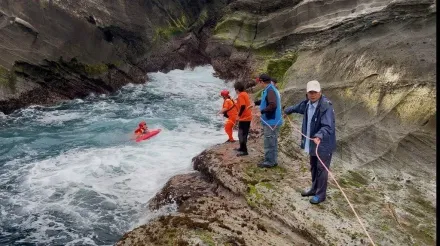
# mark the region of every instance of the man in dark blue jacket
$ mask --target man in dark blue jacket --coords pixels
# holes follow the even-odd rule
[[[301,148],[310,155],[310,160],[312,179],[312,187],[308,190],[301,193],[302,196],[314,196],[310,201],[313,204],[318,204],[326,199],[326,194],[328,177],[328,173],[319,161],[316,155],[316,145],[319,144],[318,151],[319,156],[328,169],[329,168],[333,152],[336,148],[335,121],[335,114],[332,104],[321,92],[321,88],[319,82],[315,80],[307,83],[307,99],[296,105],[285,108],[284,113],[287,114],[298,113],[304,115],[302,126],[302,133],[313,139],[311,140],[302,136],[301,143]]]

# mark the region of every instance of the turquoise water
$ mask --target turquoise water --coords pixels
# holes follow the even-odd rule
[[[113,245],[122,234],[154,216],[146,207],[146,203],[173,175],[191,171],[191,158],[213,144],[224,142],[227,138],[223,130],[223,119],[216,114],[222,103],[219,93],[223,88],[231,89],[231,85],[213,77],[213,68],[209,66],[188,70],[175,70],[168,73],[151,73],[149,82],[144,85],[129,85],[112,95],[91,95],[88,99],[65,102],[51,107],[33,106],[16,112],[9,116],[0,115],[0,245]],[[161,128],[162,132],[150,140],[137,143],[129,139],[139,121],[144,119],[151,129]]]

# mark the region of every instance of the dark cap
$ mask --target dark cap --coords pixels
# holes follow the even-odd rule
[[[259,80],[260,80],[264,82],[270,82],[271,80],[270,76],[269,76],[266,74],[262,74],[259,76]]]

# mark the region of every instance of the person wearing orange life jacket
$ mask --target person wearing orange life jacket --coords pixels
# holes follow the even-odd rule
[[[238,110],[239,110],[238,115],[238,120],[239,122],[238,129],[239,127],[238,134],[240,146],[239,148],[234,150],[239,152],[236,156],[244,156],[248,155],[247,142],[248,135],[252,118],[252,114],[250,101],[248,93],[245,90],[245,85],[241,82],[235,82],[234,87],[238,96],[236,105]]]
[[[134,131],[135,135],[138,136],[142,135],[146,133],[148,133],[148,127],[145,121],[141,121],[139,124],[138,128]]]
[[[222,90],[220,94],[223,98],[224,100],[222,109],[220,112],[227,118],[225,122],[224,129],[228,136],[228,140],[225,142],[235,142],[235,141],[232,134],[233,132],[233,128],[237,119],[238,111],[234,101],[230,96],[228,90]]]

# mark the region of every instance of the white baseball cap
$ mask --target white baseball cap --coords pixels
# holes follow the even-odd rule
[[[307,92],[313,91],[318,92],[322,91],[321,90],[320,83],[316,80],[312,80],[307,83]]]

